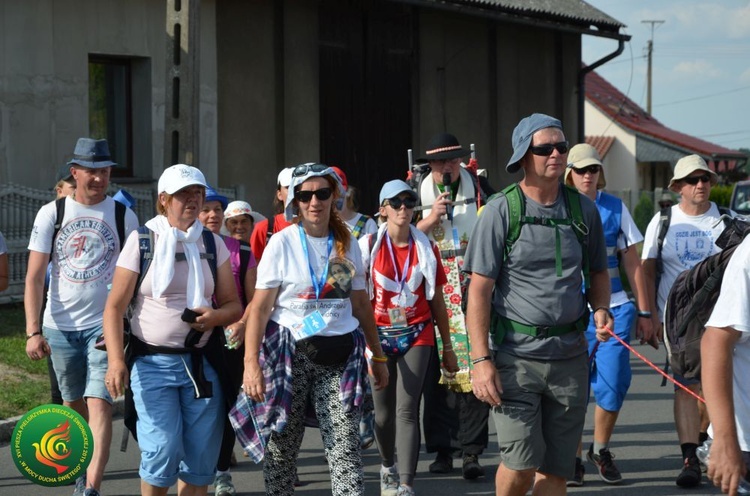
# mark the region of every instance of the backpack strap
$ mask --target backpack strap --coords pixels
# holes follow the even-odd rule
[[[54,251],[54,247],[55,239],[59,232],[61,228],[64,216],[65,210],[65,203],[66,197],[57,199],[55,202],[56,208],[56,216],[51,242],[50,255],[51,257]]]
[[[249,267],[250,257],[252,253],[250,245],[244,241],[240,241],[239,256],[240,262],[239,271],[240,283],[244,286],[245,277]]]
[[[116,227],[119,240],[120,244],[120,251],[124,245],[126,239],[125,230],[125,218],[127,207],[123,204],[115,200],[115,213]]]
[[[266,242],[266,246],[271,237],[274,233],[274,225],[275,215],[272,215],[272,216],[268,218]]]
[[[360,214],[360,216],[354,227],[352,231],[352,235],[357,239],[361,237],[363,230],[366,224],[370,217],[364,214]]]
[[[215,284],[217,280],[217,250],[214,236],[211,231],[204,227],[202,233],[204,243],[206,250],[205,258],[207,259],[212,275]],[[202,253],[201,258],[204,258]]]
[[[661,208],[659,223],[659,231],[657,239],[656,275],[655,279],[657,292],[660,284],[661,276],[663,272],[663,267],[662,252],[665,239],[670,225],[672,212],[671,207]]]
[[[590,288],[590,273],[588,251],[588,228],[584,221],[581,203],[581,194],[574,188],[564,185],[564,198],[568,209],[568,213],[574,233],[575,233],[582,248],[582,267],[586,289]]]

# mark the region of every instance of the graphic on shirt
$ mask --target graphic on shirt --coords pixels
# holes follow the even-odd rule
[[[713,253],[713,238],[711,230],[694,230],[690,231],[675,232],[675,248],[678,259],[685,269],[690,269],[697,263],[705,259]]]
[[[338,257],[334,257],[329,260],[328,267],[329,278],[327,279],[323,294],[323,299],[338,299],[349,298],[351,294],[353,276],[355,272],[355,268],[353,263],[347,259]]]
[[[60,275],[66,281],[77,284],[94,282],[107,276],[108,269],[115,254],[115,236],[113,230],[99,218],[81,217],[65,225],[60,231],[55,243],[55,252],[57,252]]]

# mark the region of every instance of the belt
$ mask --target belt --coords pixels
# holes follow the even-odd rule
[[[583,332],[588,327],[589,319],[589,313],[587,310],[578,320],[572,323],[552,326],[533,326],[514,321],[503,316],[497,315],[496,331],[501,331],[503,335],[510,330],[537,338],[541,339],[560,336],[574,331]]]

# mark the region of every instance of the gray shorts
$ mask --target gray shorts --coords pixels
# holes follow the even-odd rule
[[[583,431],[588,393],[588,367],[586,353],[571,359],[555,361],[543,361],[521,358],[499,351],[495,355],[495,364],[499,372],[503,390],[501,397],[502,404],[492,410],[498,436],[502,463],[511,470],[535,469],[540,472],[569,479],[574,475],[576,452]]]

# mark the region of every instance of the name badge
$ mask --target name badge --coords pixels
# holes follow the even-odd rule
[[[295,340],[298,341],[309,337],[319,333],[325,329],[327,325],[322,316],[319,310],[316,311],[304,318],[302,322],[291,327],[292,333]]]
[[[404,307],[397,307],[395,308],[388,309],[388,313],[390,321],[392,327],[406,327],[407,323],[406,315]]]

